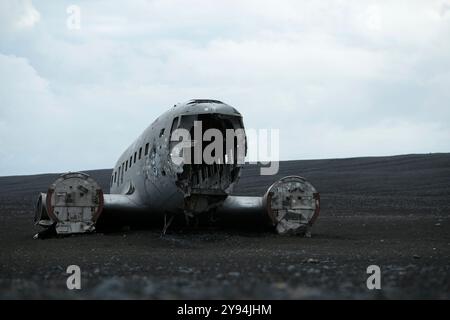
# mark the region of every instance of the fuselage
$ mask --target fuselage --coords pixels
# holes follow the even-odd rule
[[[97,182],[85,173],[73,172],[62,175],[48,188],[47,193],[41,193],[36,204],[35,223],[57,234],[67,234],[91,232],[110,224],[123,225],[146,223],[152,226],[163,225],[163,235],[172,222],[184,226],[189,225],[193,217],[194,226],[216,224],[239,226],[269,226],[281,234],[308,234],[320,211],[320,196],[312,184],[300,176],[288,176],[275,181],[262,196],[248,196],[230,195],[239,178],[241,168],[245,163],[246,149],[246,137],[241,114],[231,106],[215,100],[192,100],[173,107],[155,120],[122,154],[114,167],[110,181],[110,193],[105,193]]]
[[[171,136],[174,131],[181,128],[192,133],[192,139],[189,143],[192,148],[192,157],[194,157],[194,145],[201,143],[193,133],[195,124],[201,121],[202,125],[202,135],[208,129],[217,129],[224,134],[227,129],[244,129],[242,115],[234,108],[217,100],[193,100],[176,105],[156,119],[122,154],[116,163],[110,181],[110,194],[128,194],[130,199],[140,206],[152,211],[163,210],[169,212],[203,212],[220,205],[228,196],[239,177],[241,165],[238,161],[229,161],[237,155],[237,142],[231,150],[225,150],[225,157],[219,157],[213,164],[202,161],[198,163],[174,163],[173,158],[173,150],[178,141],[172,141]]]

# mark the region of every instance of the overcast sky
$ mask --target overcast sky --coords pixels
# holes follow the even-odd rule
[[[450,152],[450,0],[386,1],[279,1],[211,1],[170,1],[48,1],[0,0],[0,175],[71,171],[112,167],[120,154],[155,118],[174,104],[194,98],[219,99],[235,107],[243,114],[246,128],[280,128],[280,159],[301,159],[438,152]],[[77,5],[81,10],[80,30],[67,27],[69,5]]]

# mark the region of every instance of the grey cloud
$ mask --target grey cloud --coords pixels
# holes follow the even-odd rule
[[[2,9],[13,13],[1,20],[0,65],[0,175],[111,167],[119,153],[155,118],[173,104],[193,98],[211,97],[232,104],[242,112],[247,126],[255,128],[279,128],[282,139],[281,159],[333,157],[421,152],[449,151],[450,119],[448,86],[450,82],[450,17],[442,13],[443,1],[416,0],[405,3],[388,1],[262,1],[192,1],[159,1],[137,1],[128,7],[117,1],[80,1],[82,28],[77,32],[66,28],[66,8],[72,1],[56,2],[2,1]],[[17,27],[22,16],[33,22]]]

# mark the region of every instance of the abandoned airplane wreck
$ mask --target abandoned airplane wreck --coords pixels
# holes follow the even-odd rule
[[[263,196],[239,196],[231,195],[233,188],[238,181],[247,151],[246,137],[242,116],[235,108],[216,100],[192,100],[176,105],[155,120],[122,154],[117,161],[111,176],[109,193],[105,193],[94,179],[83,173],[76,172],[62,175],[51,185],[46,193],[41,193],[36,204],[35,223],[57,234],[69,234],[93,232],[104,223],[126,224],[129,219],[134,218],[151,221],[150,225],[162,225],[164,234],[170,225],[195,225],[200,223],[215,224],[255,224],[267,226],[280,234],[295,234],[308,236],[320,210],[320,195],[311,183],[301,176],[288,176],[274,182]]]

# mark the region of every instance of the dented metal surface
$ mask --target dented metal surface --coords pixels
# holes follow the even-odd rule
[[[135,213],[157,217],[184,216],[187,223],[200,215],[209,214],[252,216],[273,226],[279,234],[308,234],[312,224],[317,217],[320,207],[318,193],[310,183],[301,177],[286,177],[274,183],[263,197],[238,197],[230,195],[239,178],[243,162],[238,161],[238,157],[245,156],[247,150],[245,132],[241,114],[234,108],[217,100],[192,100],[185,103],[176,105],[158,118],[127,148],[117,161],[111,177],[110,194],[105,194],[93,179],[83,173],[70,173],[62,176],[51,186],[46,194],[41,194],[36,205],[35,223],[45,227],[54,226],[57,233],[64,234],[88,232],[95,230],[95,224],[100,214],[106,217],[113,212],[125,215]],[[217,146],[222,147],[223,153],[216,156],[215,150],[213,162],[205,161],[202,156],[208,146],[202,144],[203,135],[209,128],[225,137],[229,130],[240,130],[243,136],[235,137],[231,146],[224,141],[210,140]],[[182,129],[189,133],[190,138],[183,149],[177,149],[177,141],[171,141],[172,134],[178,129]]]
[[[35,222],[42,226],[54,226],[57,234],[66,234],[90,232],[94,231],[96,222],[103,209],[103,193],[99,185],[91,178],[86,174],[78,173],[67,173],[58,178],[49,188],[47,194],[41,194],[38,199],[35,217]]]
[[[263,197],[241,196],[228,196],[223,205],[218,211],[221,216],[232,215],[238,218],[233,219],[238,222],[239,217],[245,218],[254,217],[253,221],[262,223],[266,222],[272,225],[278,234],[310,235],[310,229],[317,218],[320,210],[320,200],[319,195],[314,187],[304,178],[297,176],[287,176],[277,181],[269,187],[267,191]]]
[[[312,184],[308,182],[305,178],[297,176],[287,176],[274,183],[269,189],[264,197],[269,216],[278,234],[304,234],[309,235],[309,228],[311,227],[318,215],[320,210],[320,198],[318,193]]]
[[[40,193],[36,202],[35,209],[35,216],[34,221],[36,225],[39,225],[44,227],[48,227],[55,223],[52,221],[48,215],[46,201],[47,194],[45,193]]]

